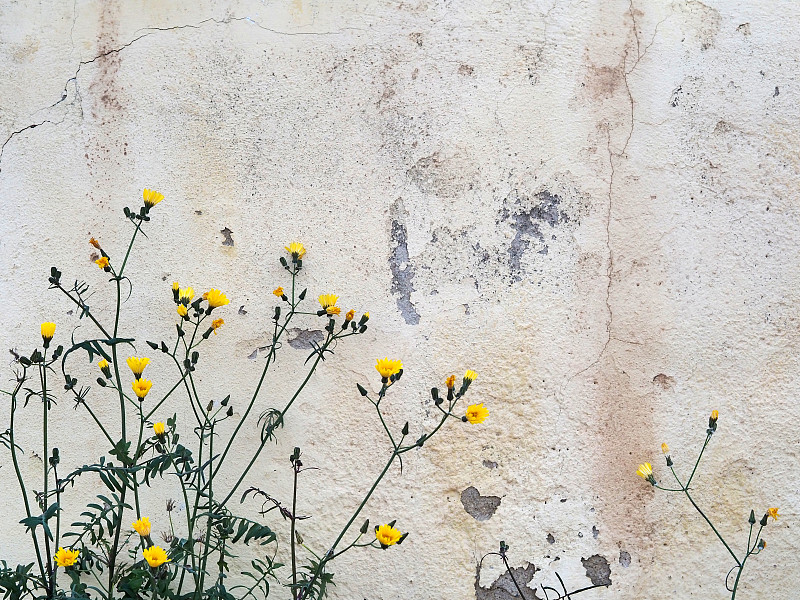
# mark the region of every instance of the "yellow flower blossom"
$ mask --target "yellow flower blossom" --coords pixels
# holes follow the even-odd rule
[[[151,531],[151,524],[148,517],[143,517],[136,521],[132,524],[132,528],[142,537],[146,537],[150,535]]]
[[[318,299],[323,310],[325,310],[327,314],[339,314],[340,310],[335,306],[339,296],[332,294],[324,294],[320,295]]]
[[[214,331],[215,336],[217,333],[217,329],[223,325],[224,325],[224,320],[220,318],[221,319],[216,319],[212,321],[212,328]]]
[[[142,379],[136,379],[132,384],[132,388],[136,395],[140,400],[144,399],[150,390],[152,386],[152,382],[150,380]]]
[[[345,318],[348,322],[353,320],[355,314],[354,310],[351,309],[346,313]]]
[[[450,375],[446,380],[446,385],[448,389],[453,389],[455,385],[456,378],[455,375]]]
[[[74,565],[79,555],[79,550],[70,550],[59,547],[58,551],[55,553],[54,558],[55,562],[58,567],[68,567]]]
[[[144,370],[149,363],[150,359],[146,357],[138,358],[140,357],[129,357],[126,362],[129,367],[133,373],[136,379],[140,379]]]
[[[669,452],[669,448],[667,444],[666,443],[662,443],[661,447],[663,455],[664,454],[668,454]]]
[[[179,282],[175,281],[173,282],[172,283],[172,290],[175,291],[179,291]]]
[[[152,569],[158,567],[168,562],[172,562],[170,558],[169,560],[165,551],[160,546],[151,546],[151,547],[143,550],[143,556]]]
[[[284,291],[282,287],[278,286],[274,291],[273,289],[273,294],[277,297],[281,297],[284,295]]]
[[[402,536],[402,533],[397,529],[387,524],[383,524],[376,528],[376,538],[382,546],[387,547],[396,544]]]
[[[298,242],[293,242],[288,246],[284,248],[290,255],[291,253],[293,260],[302,259],[306,251],[303,244]]]
[[[381,377],[386,379],[399,372],[402,368],[402,361],[395,359],[389,359],[387,357],[383,359],[376,359],[376,370],[380,373]]]
[[[475,371],[471,370],[467,370],[464,376],[464,380],[469,381],[470,383],[476,379],[477,378],[477,374]]]
[[[163,422],[156,422],[153,426],[153,431],[156,436],[160,436],[164,435],[165,431],[165,426]]]
[[[368,321],[370,317],[370,313],[367,311],[362,315],[361,320],[362,324],[367,322]]]
[[[106,359],[103,359],[98,362],[98,366],[103,374],[106,378],[110,378],[111,374],[110,365]]]
[[[99,259],[95,260],[96,265],[97,264],[100,269],[104,269],[108,267],[109,267],[109,261],[108,257],[104,256]]]
[[[54,336],[56,328],[56,324],[52,322],[43,322],[40,329],[45,346],[48,346],[50,342]]]
[[[154,190],[146,189],[146,187],[143,191],[143,197],[145,206],[148,210],[160,202],[164,199],[164,195]]]
[[[768,507],[767,514],[775,520],[777,520],[779,515],[778,512],[778,508],[769,508]]]
[[[188,310],[186,306],[182,304],[180,304],[177,308],[177,313],[182,317],[186,317],[188,313]]]
[[[101,247],[99,241],[93,237],[91,237],[89,242],[90,244],[91,245],[97,249],[101,249]]]
[[[226,297],[224,293],[217,289],[212,289],[204,294],[204,298],[206,299],[208,303],[210,308],[215,308],[223,306],[229,304],[230,300]]]
[[[194,289],[192,287],[180,288],[178,294],[179,298],[182,303],[187,305],[191,302],[194,297],[195,293]]]
[[[470,423],[475,424],[482,423],[486,418],[489,414],[489,412],[482,403],[475,405],[470,405],[467,409],[465,415],[466,418]]]
[[[644,463],[639,465],[639,467],[635,473],[655,486],[655,479],[653,475],[652,466],[650,463]]]
[[[711,421],[715,422],[718,420],[719,414],[717,410],[713,410],[710,417]]]

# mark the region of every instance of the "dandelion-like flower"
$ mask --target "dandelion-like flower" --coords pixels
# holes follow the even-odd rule
[[[178,281],[174,281],[173,283],[172,281],[172,290],[175,291],[179,291],[179,283]]]
[[[152,386],[152,382],[150,380],[142,379],[136,379],[132,384],[133,391],[140,400],[144,400],[144,399],[149,392]]]
[[[220,318],[221,319],[216,319],[212,321],[212,328],[214,332],[215,336],[217,333],[217,329],[224,325],[224,320]]]
[[[340,309],[335,306],[339,296],[332,294],[324,294],[320,295],[318,299],[323,310],[328,314],[340,314]]]
[[[653,475],[652,466],[650,463],[644,463],[639,465],[639,467],[635,473],[653,485],[655,485],[656,481]]]
[[[463,378],[466,381],[470,382],[474,381],[477,377],[477,373],[475,371],[471,370],[467,370]]]
[[[55,562],[58,567],[68,567],[75,564],[79,555],[79,550],[74,550],[64,549],[63,547],[59,547],[58,551],[55,553],[54,558]]]
[[[719,414],[717,410],[714,410],[711,412],[710,419],[715,422],[718,420]]]
[[[212,289],[204,294],[204,298],[206,299],[208,303],[210,308],[215,308],[223,306],[229,304],[230,300],[226,297],[224,293],[217,289]]]
[[[177,313],[182,317],[186,317],[188,314],[188,310],[186,306],[182,304],[180,304],[177,308]]]
[[[90,244],[91,245],[97,249],[101,249],[100,243],[99,242],[96,238],[92,237],[91,237],[89,242]]]
[[[767,514],[775,520],[777,520],[779,515],[778,512],[778,508],[769,508],[768,507]]]
[[[446,387],[449,389],[453,389],[455,385],[456,378],[455,375],[450,375],[446,380]]]
[[[164,195],[154,190],[146,189],[146,187],[143,191],[143,198],[145,206],[149,210],[164,199]]]
[[[152,569],[172,561],[167,556],[166,551],[158,546],[152,546],[143,550],[143,556]]]
[[[466,420],[473,424],[477,424],[481,423],[488,417],[489,413],[488,409],[481,403],[476,405],[470,405],[467,409],[465,415]]]
[[[348,311],[345,316],[345,320],[348,322],[353,320],[355,313],[355,311],[351,309],[351,310]]]
[[[278,286],[274,291],[273,289],[273,294],[277,297],[281,297],[284,295],[284,291],[282,287]]]
[[[105,269],[109,267],[109,261],[108,257],[104,256],[99,259],[95,260],[95,262],[98,266],[101,269]]]
[[[105,359],[103,359],[98,362],[98,366],[103,374],[107,378],[111,378],[111,372],[109,362]]]
[[[303,244],[298,242],[293,242],[288,246],[284,248],[288,253],[292,255],[293,260],[302,259],[306,251]]]
[[[185,305],[187,305],[191,302],[194,297],[195,293],[194,289],[192,287],[180,288],[178,293],[179,301]]]
[[[666,443],[662,443],[661,448],[663,454],[668,454],[670,450],[669,449],[668,445]]]
[[[41,334],[45,348],[49,346],[50,342],[53,338],[55,333],[56,328],[56,324],[52,322],[43,322],[40,329]]]
[[[388,524],[384,524],[377,527],[375,531],[377,539],[383,548],[396,544],[399,541],[403,534],[397,529]]]
[[[383,359],[376,359],[376,365],[375,367],[383,379],[387,379],[393,375],[397,374],[403,368],[402,361],[395,359],[389,359],[387,357]]]
[[[156,422],[153,426],[153,430],[155,435],[160,437],[164,435],[165,431],[165,426],[163,422]]]
[[[151,531],[151,524],[148,517],[143,517],[136,521],[132,524],[132,528],[142,537],[146,537],[150,535]]]
[[[129,367],[137,380],[140,379],[144,370],[149,363],[150,359],[146,357],[129,357],[126,362]]]

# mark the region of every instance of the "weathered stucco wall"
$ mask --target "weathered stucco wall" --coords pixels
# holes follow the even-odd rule
[[[794,2],[675,1],[391,2],[19,2],[0,4],[1,140],[0,294],[4,303],[3,351],[35,345],[40,320],[55,320],[63,337],[79,322],[64,299],[46,289],[50,264],[98,289],[92,305],[107,318],[112,291],[90,259],[90,234],[118,254],[129,233],[120,211],[150,186],[166,194],[130,266],[135,288],[128,304],[127,332],[142,339],[169,335],[174,320],[168,284],[173,280],[227,291],[226,326],[199,370],[204,393],[242,405],[261,367],[275,286],[286,283],[276,257],[285,243],[297,239],[308,245],[305,275],[311,292],[335,291],[344,305],[372,312],[369,334],[341,347],[321,368],[252,482],[285,498],[289,489],[288,454],[298,444],[311,465],[300,506],[314,517],[301,530],[317,549],[329,543],[388,453],[374,414],[366,411],[353,383],[375,382],[374,357],[402,357],[407,374],[390,398],[389,419],[419,432],[434,421],[427,389],[468,366],[481,374],[471,391],[492,413],[482,427],[453,425],[391,475],[365,512],[374,521],[394,519],[412,534],[401,548],[347,555],[336,564],[334,598],[515,598],[492,584],[502,572],[496,562],[485,565],[476,588],[476,559],[507,540],[515,567],[537,567],[533,582],[553,581],[556,568],[576,588],[590,583],[583,565],[610,566],[613,587],[581,596],[596,599],[727,598],[722,579],[731,561],[684,498],[656,492],[633,475],[638,462],[650,459],[663,473],[659,444],[668,442],[681,469],[697,455],[709,411],[720,410],[720,427],[696,482],[696,497],[740,548],[745,544],[748,510],[780,506],[782,518],[767,529],[768,551],[753,559],[738,598],[794,599],[800,595],[797,482],[800,219],[798,188],[800,5]],[[65,464],[75,467],[106,447],[67,398],[55,408],[57,438]],[[1,557],[26,560],[14,474],[3,457],[0,470]],[[277,405],[302,375],[306,333],[284,351],[260,406]],[[22,445],[39,444],[38,409],[31,409]],[[502,499],[489,519],[478,494]],[[170,372],[156,357],[151,374],[157,383]],[[40,458],[28,452],[23,466],[32,478]],[[157,529],[166,525],[160,502],[151,512]],[[320,329],[310,316],[300,329]]]

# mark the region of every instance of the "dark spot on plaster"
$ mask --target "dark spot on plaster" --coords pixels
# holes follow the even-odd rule
[[[240,315],[246,315],[247,313],[247,312],[244,307],[244,305],[241,305],[238,311],[239,316]]]
[[[627,551],[621,550],[619,557],[619,562],[621,566],[626,568],[630,566],[631,562],[631,556]]]
[[[480,586],[480,566],[476,567],[475,590],[475,594],[476,600],[517,600],[521,597],[513,581],[516,580],[524,594],[524,600],[541,600],[537,595],[535,590],[530,589],[528,585],[533,578],[536,572],[540,570],[530,563],[526,563],[525,567],[512,568],[511,573],[505,572],[487,588]]]
[[[203,211],[201,210],[196,210],[194,211],[196,215],[202,215],[203,213]]]
[[[779,88],[777,85],[774,90],[773,98],[778,96],[780,92],[779,93]]]
[[[671,389],[675,386],[676,382],[675,378],[662,373],[661,373],[653,377],[652,383],[659,385],[662,389],[667,390]]]
[[[490,519],[494,514],[501,503],[501,498],[497,496],[482,496],[474,486],[470,486],[463,491],[460,498],[466,512],[479,521],[484,521]]]
[[[751,35],[751,29],[749,21],[748,23],[744,23],[739,25],[736,30],[740,32],[744,35],[747,36]]]
[[[597,554],[585,559],[581,557],[581,561],[586,571],[586,575],[591,581],[592,585],[602,585],[607,586],[611,585],[611,571],[609,563],[607,559],[601,555]]]
[[[234,240],[232,239],[232,235],[233,231],[226,227],[219,232],[223,234],[224,238],[222,245],[227,246],[234,246]]]
[[[599,531],[597,527],[593,525],[592,530],[592,534],[594,539],[597,539],[599,535]]]
[[[483,460],[483,466],[490,469],[495,469],[498,467],[498,463],[494,461],[487,460]]]
[[[578,534],[577,534],[579,538],[583,538],[583,534],[582,532],[578,532]]]
[[[541,230],[544,225],[548,225],[553,228],[560,224],[570,220],[568,215],[558,207],[562,201],[561,197],[546,190],[542,190],[530,198],[515,192],[506,199],[500,213],[500,218],[505,221],[509,221],[516,233],[509,247],[510,267],[514,282],[522,279],[522,269],[521,265],[522,257],[534,241],[541,245],[537,253],[547,255],[548,247],[544,242],[544,235]]]
[[[423,34],[418,32],[415,32],[408,35],[409,39],[419,47],[422,47],[423,43]]]
[[[410,261],[407,243],[407,230],[404,223],[406,215],[402,200],[398,198],[391,208],[392,219],[391,224],[391,246],[389,260],[389,264],[392,277],[391,292],[397,296],[396,302],[403,318],[407,324],[415,325],[419,324],[420,316],[411,300],[411,295],[415,290],[413,282],[416,273],[414,265]]]
[[[255,349],[249,356],[248,354],[248,359],[253,360],[255,360],[257,357],[258,353],[258,349]]]
[[[555,539],[552,533],[548,533],[546,538],[548,543],[550,544],[554,544],[555,543]]]
[[[291,347],[297,349],[307,349],[311,347],[313,342],[319,343],[322,342],[325,336],[322,330],[314,330],[295,328],[287,330],[288,336],[288,342]]]
[[[97,253],[96,252],[92,252],[90,255],[90,262],[94,262],[100,258],[100,255]]]
[[[669,103],[672,107],[677,107],[679,103],[679,100],[682,94],[682,86],[678,86],[672,93]]]
[[[466,64],[461,64],[458,70],[458,74],[464,76],[472,76],[474,73],[474,67],[471,66]]]

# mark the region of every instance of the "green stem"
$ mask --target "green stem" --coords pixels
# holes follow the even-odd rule
[[[293,482],[292,511],[290,521],[291,566],[292,570],[292,596],[293,600],[297,600],[297,578],[296,555],[296,544],[295,535],[296,521],[297,489],[299,468],[297,464],[293,464]]]
[[[49,401],[47,395],[47,384],[46,369],[45,365],[47,356],[47,348],[43,353],[43,360],[39,367],[42,390],[43,412],[43,494],[41,506],[43,513],[47,510],[48,506],[49,484],[49,471],[48,467],[49,463],[48,426]],[[49,536],[45,534],[44,538],[46,557],[46,564],[48,575],[48,592],[47,597],[52,599],[54,592],[54,580]]]

